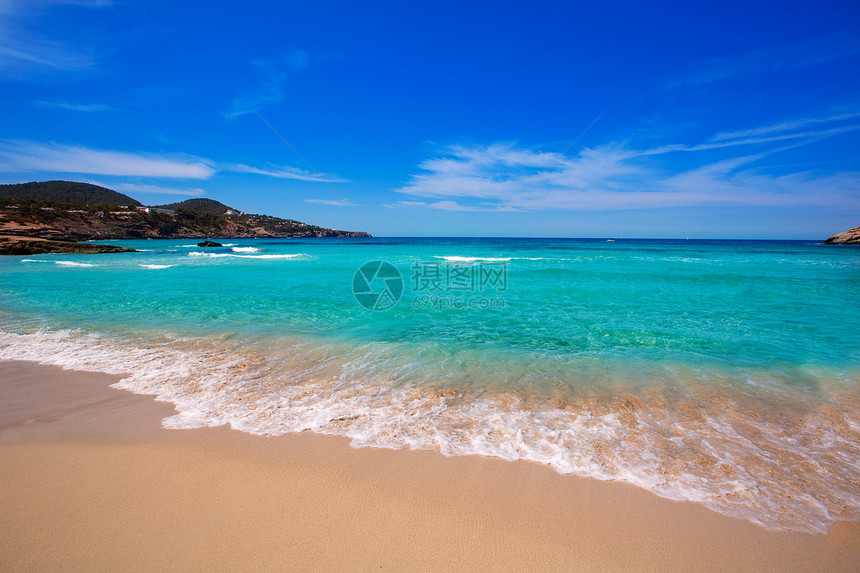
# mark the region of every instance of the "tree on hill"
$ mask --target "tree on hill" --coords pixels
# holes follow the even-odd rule
[[[232,208],[215,200],[204,198],[195,198],[179,202],[158,206],[161,208],[176,210],[184,210],[193,211],[199,213],[206,213],[219,215],[223,215]]]
[[[75,203],[87,205],[141,206],[140,202],[128,196],[100,186],[87,183],[60,181],[47,181],[16,184],[8,184],[0,185],[0,198],[39,201],[53,201],[61,203]]]

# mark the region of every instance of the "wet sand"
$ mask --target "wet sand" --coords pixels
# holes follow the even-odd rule
[[[179,431],[161,429],[161,419],[174,413],[172,406],[108,387],[119,377],[21,362],[0,362],[0,571],[229,570],[463,570],[856,571],[860,558],[860,523],[839,523],[826,535],[772,532],[713,512],[696,504],[666,500],[629,485],[560,475],[536,463],[505,461],[477,456],[449,458],[435,452],[351,448],[347,439],[306,433],[275,437],[251,436],[222,427]]]

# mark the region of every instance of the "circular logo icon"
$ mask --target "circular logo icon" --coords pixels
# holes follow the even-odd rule
[[[398,302],[402,295],[404,286],[402,276],[398,269],[386,261],[371,261],[361,266],[354,275],[352,287],[355,298],[360,305],[369,310],[375,311],[389,309]]]

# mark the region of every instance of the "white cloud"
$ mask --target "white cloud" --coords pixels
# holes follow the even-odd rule
[[[43,172],[154,178],[189,179],[207,179],[220,172],[231,172],[255,174],[270,177],[320,183],[339,183],[347,181],[333,174],[313,173],[287,166],[268,166],[261,168],[243,164],[217,163],[207,159],[193,156],[156,154],[94,149],[82,146],[14,140],[0,140],[0,172],[15,172],[23,174]],[[143,188],[137,191],[196,195],[200,189],[186,190],[168,187],[153,187],[149,190]]]
[[[772,206],[805,205],[860,208],[860,172],[838,172],[825,175],[815,172],[799,172],[776,175],[749,166],[784,147],[717,160],[703,161],[680,172],[669,170],[660,156],[676,151],[696,152],[793,139],[792,147],[860,128],[858,124],[824,130],[759,137],[760,133],[777,133],[776,129],[765,128],[740,132],[739,139],[694,145],[670,145],[647,149],[632,149],[617,143],[582,150],[574,157],[546,153],[509,144],[447,148],[441,156],[423,161],[418,165],[422,170],[396,192],[421,200],[402,201],[386,206],[459,211],[496,211],[508,208],[519,210],[593,210],[644,209],[706,205]],[[786,131],[824,122],[804,121],[784,122],[781,130]]]
[[[53,143],[46,144],[24,141],[5,140],[0,142],[0,171],[75,173],[102,175],[135,176],[167,178],[206,179],[215,174],[215,169],[205,160],[192,157],[176,157],[93,149],[80,146],[72,146]]]
[[[278,178],[312,182],[342,183],[347,181],[333,174],[314,173],[287,166],[271,166],[264,169],[242,164],[223,166],[224,171],[256,174]]]

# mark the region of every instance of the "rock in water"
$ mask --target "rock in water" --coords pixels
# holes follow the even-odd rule
[[[208,240],[198,243],[198,247],[221,247],[224,245],[213,241]]]
[[[835,235],[829,238],[825,241],[825,244],[860,244],[860,227],[856,227]]]
[[[133,249],[108,245],[81,243],[70,241],[48,240],[35,237],[17,236],[1,236],[0,241],[0,255],[27,255],[61,253],[87,254],[108,253],[139,252]]]

